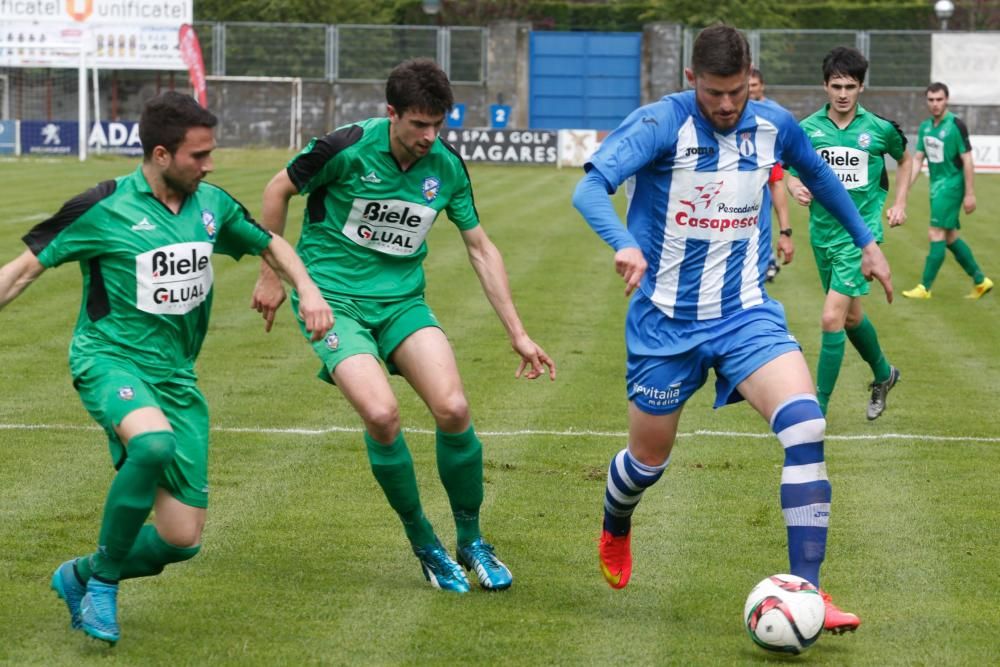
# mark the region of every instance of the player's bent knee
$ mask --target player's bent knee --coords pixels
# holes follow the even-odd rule
[[[128,443],[127,448],[128,461],[138,465],[164,468],[173,460],[176,450],[176,435],[171,431],[150,431],[133,436]]]
[[[460,392],[456,394],[436,403],[432,408],[433,415],[439,427],[443,430],[450,431],[461,430],[464,425],[468,423],[470,417],[469,412],[469,405],[465,395]]]

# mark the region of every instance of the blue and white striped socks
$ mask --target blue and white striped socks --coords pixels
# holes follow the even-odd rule
[[[788,548],[791,574],[805,578],[818,587],[820,566],[825,557],[831,498],[831,488],[824,459],[824,441],[826,422],[816,398],[811,395],[798,395],[790,398],[775,411],[770,424],[783,447],[785,455],[780,490],[781,505],[788,533]]]
[[[616,454],[609,465],[605,500],[604,529],[616,536],[624,536],[630,531],[632,515],[644,491],[655,483],[662,475],[669,463],[669,458],[659,466],[648,466],[636,460],[626,448]]]

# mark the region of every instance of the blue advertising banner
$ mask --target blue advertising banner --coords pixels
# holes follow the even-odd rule
[[[88,140],[88,151],[97,153],[138,156],[142,154],[142,148],[139,136],[139,126],[137,121],[101,121],[92,125]]]
[[[446,119],[446,125],[450,128],[460,128],[463,126],[466,107],[465,103],[455,103],[452,108]]]
[[[490,111],[491,127],[497,129],[502,129],[507,127],[509,120],[512,106],[499,104],[490,105]]]
[[[12,120],[0,121],[0,154],[14,154],[16,147],[16,121]]]
[[[78,155],[78,123],[74,121],[43,121],[23,120],[20,124],[22,154],[47,155]]]

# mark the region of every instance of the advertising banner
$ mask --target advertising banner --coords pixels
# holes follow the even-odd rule
[[[441,134],[445,140],[456,148],[463,159],[469,162],[484,162],[522,164],[555,164],[557,159],[557,132],[553,130],[529,130],[487,129],[454,129],[446,130]]]
[[[972,105],[1000,105],[1000,79],[995,75],[1000,68],[1000,37],[997,32],[965,33],[945,33],[940,32],[932,34],[931,80],[946,83],[950,90],[949,103],[953,105],[963,104]]]
[[[88,151],[95,153],[137,156],[142,155],[142,148],[139,136],[139,126],[137,121],[103,121],[92,124],[88,139]]]
[[[16,142],[17,122],[13,120],[8,120],[4,121],[0,121],[0,154],[13,154],[16,149]]]
[[[202,52],[198,38],[191,24],[185,24],[180,27],[179,40],[179,46],[182,61],[187,65],[189,73],[189,80],[195,93],[195,97],[202,107],[207,107],[207,95],[205,71]]]
[[[0,49],[0,67],[76,67],[79,63],[79,53],[53,50],[46,46],[52,44],[79,45],[87,54],[87,65],[110,69],[125,69],[182,70],[187,68],[181,59],[179,47],[179,28],[193,19],[193,0],[0,0],[0,41],[9,45]]]
[[[1000,135],[970,135],[970,142],[972,146],[973,161],[976,173],[1000,173]]]
[[[33,155],[40,155],[77,156],[79,151],[78,132],[79,125],[77,121],[41,121],[25,120],[20,122],[21,146],[22,154]]]

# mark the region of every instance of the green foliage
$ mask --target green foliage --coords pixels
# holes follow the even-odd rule
[[[744,404],[712,411],[712,381],[686,406],[670,470],[645,496],[635,518],[635,573],[626,591],[608,590],[597,569],[596,546],[608,459],[625,444],[622,323],[627,301],[609,249],[593,235],[568,203],[579,170],[469,165],[484,226],[503,253],[527,330],[560,365],[557,382],[514,380],[515,359],[471,269],[455,228],[442,217],[429,236],[428,299],[452,341],[484,446],[487,535],[515,575],[510,592],[451,597],[428,587],[367,467],[356,416],[336,390],[315,378],[318,364],[285,305],[270,335],[248,303],[258,263],[217,258],[214,315],[198,370],[212,413],[211,505],[201,555],[154,578],[125,582],[119,599],[123,636],[113,650],[69,630],[65,609],[47,588],[55,565],[92,548],[111,471],[105,438],[84,413],[69,381],[64,355],[80,299],[79,271],[72,265],[49,271],[0,314],[0,625],[0,663],[16,665],[308,665],[316,664],[681,665],[790,664],[753,647],[738,619],[746,593],[762,576],[786,570],[785,531],[777,498],[782,452],[765,422]],[[831,539],[822,582],[843,608],[860,613],[865,623],[854,636],[821,638],[805,657],[809,665],[995,665],[1000,581],[997,517],[1000,417],[990,400],[1000,392],[1000,313],[996,294],[966,302],[969,280],[949,257],[928,301],[885,303],[877,285],[864,303],[890,359],[904,371],[883,418],[871,424],[863,416],[870,370],[849,350],[830,410],[826,455],[834,492]],[[4,217],[0,224],[0,265],[23,251],[19,236],[70,197],[98,181],[131,171],[134,161],[22,159],[5,164]],[[815,365],[822,298],[807,239],[803,208],[792,208],[797,254],[767,289],[784,303],[791,327]],[[428,515],[450,549],[455,533],[434,465],[433,420],[405,382],[393,379]],[[262,187],[290,156],[285,151],[223,151],[211,178],[258,213]],[[908,224],[885,234],[898,290],[918,283],[926,249],[927,180],[921,176],[910,196]],[[962,233],[986,268],[1000,266],[1000,176],[978,176],[979,211],[963,220]],[[295,239],[305,198],[293,199],[289,236]]]

